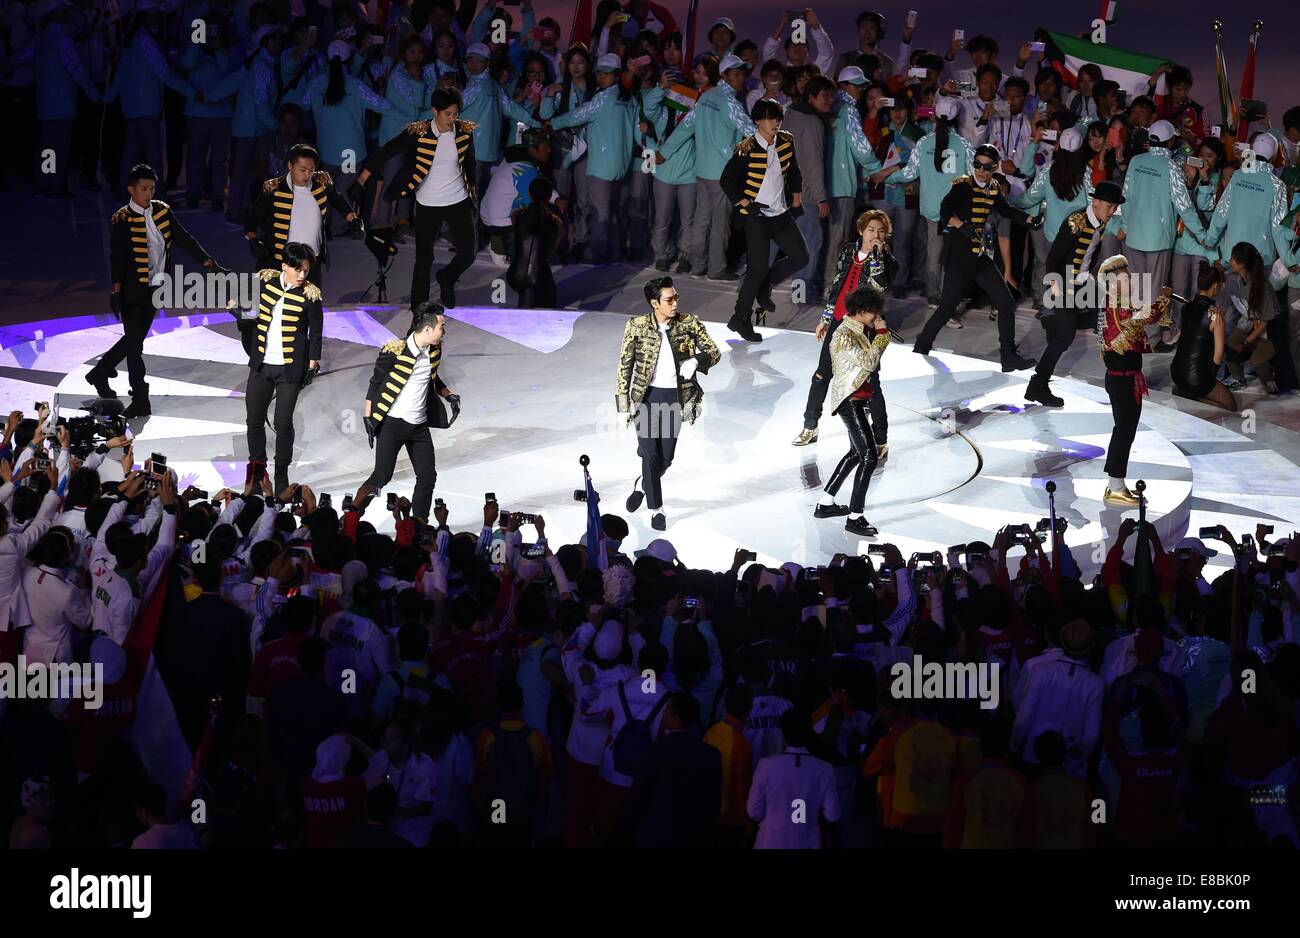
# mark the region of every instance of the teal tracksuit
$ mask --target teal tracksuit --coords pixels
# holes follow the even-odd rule
[[[635,95],[620,101],[618,84],[599,92],[587,103],[553,119],[550,126],[556,130],[585,126],[588,149],[588,176],[607,181],[618,181],[628,174],[639,115],[638,102]]]
[[[230,72],[230,57],[224,49],[211,53],[205,53],[201,45],[190,43],[183,52],[180,63],[191,83],[203,93],[204,99],[201,103],[193,97],[187,99],[184,109],[185,116],[196,118],[233,118],[235,106],[235,97],[243,78],[242,71]]]
[[[481,168],[487,168],[496,163],[500,155],[502,145],[501,128],[503,118],[523,123],[528,127],[540,126],[528,110],[513,100],[501,85],[493,79],[488,68],[478,75],[470,77],[463,93],[464,105],[460,113],[461,119],[473,122],[477,125],[473,132],[476,160]]]
[[[1217,245],[1223,256],[1227,256],[1236,244],[1244,241],[1256,246],[1266,266],[1272,264],[1277,255],[1273,234],[1287,210],[1286,186],[1273,174],[1271,165],[1262,160],[1255,160],[1253,172],[1243,168],[1234,173],[1218,202],[1208,232],[1208,242]]]
[[[949,133],[948,148],[953,151],[954,158],[950,165],[954,171],[950,173],[934,169],[934,156],[937,138],[934,132],[929,133],[917,143],[905,168],[887,178],[887,185],[901,185],[920,179],[919,209],[922,216],[932,222],[938,222],[941,201],[952,190],[952,181],[960,176],[973,173],[973,147],[952,128]]]
[[[826,148],[826,183],[828,199],[856,197],[859,185],[859,166],[869,174],[877,172],[881,165],[863,131],[856,104],[847,93],[839,91],[832,113],[830,144]]]
[[[232,136],[238,138],[255,138],[275,130],[277,122],[274,108],[275,98],[275,61],[267,50],[260,49],[242,79],[236,101]]]
[[[1215,206],[1215,197],[1218,187],[1220,175],[1217,171],[1210,175],[1207,184],[1196,186],[1191,192],[1193,202],[1199,213],[1208,220],[1212,218]],[[1220,254],[1218,247],[1204,248],[1188,230],[1184,229],[1176,238],[1174,249],[1176,255],[1194,256],[1217,260]]]
[[[1060,198],[1050,184],[1049,165],[1040,169],[1035,175],[1032,183],[1022,196],[1012,203],[1034,214],[1032,210],[1038,206],[1043,205],[1044,224],[1041,231],[1054,233],[1058,232],[1063,221],[1071,213],[1086,208],[1091,199],[1093,190],[1090,173],[1085,170],[1084,177],[1084,184],[1072,199],[1067,201]]]
[[[345,76],[345,94],[340,102],[332,106],[325,104],[324,97],[330,79],[327,73],[314,78],[308,92],[311,109],[315,118],[318,148],[323,163],[331,166],[360,165],[367,153],[364,126],[365,114],[367,110],[383,113],[392,109],[392,105],[364,83],[349,75]]]
[[[655,168],[655,180],[674,186],[695,183],[695,147],[693,137],[677,148],[674,153]],[[666,93],[663,89],[657,87],[643,92],[643,106],[648,121],[654,129],[658,142],[650,144],[653,149],[658,149],[664,145],[670,118],[678,113],[664,104]],[[674,135],[687,115],[682,115],[678,121],[678,128],[674,128]]]
[[[695,141],[695,164],[696,178],[717,181],[739,142],[758,130],[729,85],[722,83],[701,94],[693,109],[674,131],[661,151],[667,160],[691,139]]]
[[[78,99],[77,92],[78,87],[94,102],[101,98],[87,74],[73,42],[61,24],[49,21],[39,36],[36,59],[36,72],[37,116],[41,121],[71,120],[75,117]]]
[[[412,78],[403,65],[397,63],[388,74],[385,97],[391,106],[390,110],[382,114],[377,141],[382,146],[403,130],[407,124],[432,116],[430,101],[433,85],[429,82],[433,72],[423,72],[419,78]]]
[[[120,98],[123,118],[127,120],[161,116],[163,112],[163,85],[169,87],[187,97],[194,94],[194,86],[172,72],[151,33],[141,26],[122,54],[115,77],[106,97],[110,100]]]
[[[1117,234],[1125,232],[1125,247],[1144,252],[1170,251],[1174,247],[1177,219],[1181,218],[1193,237],[1203,239],[1206,231],[1197,217],[1181,170],[1172,162],[1170,151],[1162,147],[1156,147],[1137,155],[1129,163],[1122,190],[1125,201],[1117,210],[1111,221],[1109,230]]]

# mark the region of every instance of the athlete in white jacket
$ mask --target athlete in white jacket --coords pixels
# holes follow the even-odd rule
[[[4,480],[0,488],[0,632],[23,627],[31,623],[22,583],[25,556],[31,548],[50,527],[61,502],[53,483],[45,497],[35,518],[20,532],[10,531],[10,510],[14,487],[11,468],[7,461],[0,461],[0,479]],[[49,471],[51,482],[55,480],[57,470],[52,466]]]
[[[1067,623],[1061,630],[1061,647],[1052,648],[1024,664],[1013,694],[1016,716],[1012,731],[1012,743],[1028,762],[1037,763],[1033,746],[1040,735],[1049,731],[1061,732],[1067,746],[1066,770],[1076,777],[1086,777],[1088,759],[1100,740],[1105,686],[1101,677],[1092,671],[1086,656],[1091,649],[1094,637],[1092,627],[1080,618]]]
[[[146,535],[133,530],[129,536],[114,536],[113,552],[107,550],[110,531],[125,512],[125,503],[115,504],[101,525],[92,562],[92,615],[95,630],[103,632],[120,645],[126,638],[141,606],[149,601],[175,548],[177,513],[174,475],[169,471],[162,475],[158,499],[162,507],[162,519],[156,545],[147,551]],[[124,484],[137,486],[136,477]]]

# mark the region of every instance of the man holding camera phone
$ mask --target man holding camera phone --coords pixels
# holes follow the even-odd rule
[[[416,476],[411,509],[415,517],[427,520],[436,479],[435,455],[429,427],[448,428],[459,412],[459,399],[444,383],[439,375],[445,326],[443,307],[437,304],[424,304],[418,310],[410,333],[403,339],[395,339],[383,345],[376,362],[365,401],[365,426],[376,455],[374,470],[358,492],[354,501],[361,502],[383,488],[391,479],[399,449],[405,448],[412,462]],[[434,394],[446,399],[452,412],[440,401],[432,398]]]

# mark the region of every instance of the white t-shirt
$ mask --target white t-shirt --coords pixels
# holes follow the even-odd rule
[[[458,160],[454,128],[437,135],[438,144],[430,170],[416,192],[416,199],[419,204],[427,206],[449,206],[464,200],[467,195]]]
[[[764,178],[755,200],[765,206],[761,211],[765,217],[774,217],[786,211],[786,202],[784,192],[784,181],[779,157],[776,152],[775,139],[772,146],[765,142],[761,134],[755,134],[755,140],[758,146],[767,153],[767,163]]]
[[[284,365],[283,344],[283,295],[274,304],[271,314],[271,321],[268,326],[263,361],[265,365]],[[289,289],[281,273],[279,286],[282,290]]]
[[[658,326],[660,337],[660,348],[655,370],[650,387],[668,389],[676,389],[678,385],[677,380],[677,371],[671,345],[668,338],[669,323],[665,323]]]
[[[418,348],[412,335],[407,341],[406,347],[407,353],[415,358],[410,375],[389,410],[388,415],[418,426],[425,424],[428,384],[431,373],[431,366],[427,349]]]
[[[287,243],[297,242],[305,244],[318,254],[322,238],[322,220],[319,206],[312,194],[310,186],[295,186],[286,175],[286,181],[293,192],[293,204]]]

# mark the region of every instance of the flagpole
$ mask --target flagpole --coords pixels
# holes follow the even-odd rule
[[[1259,37],[1263,24],[1263,20],[1255,20],[1252,27],[1252,32],[1247,60],[1243,68],[1242,80],[1239,86],[1239,99],[1244,100],[1254,96],[1254,76]],[[1247,137],[1250,122],[1244,117],[1240,117],[1236,124],[1236,133],[1237,139],[1242,139]],[[1247,88],[1247,78],[1251,87]]]
[[[1226,61],[1222,51],[1222,21],[1217,19],[1212,22],[1212,29],[1215,35],[1216,57],[1216,75],[1219,87],[1221,128],[1221,138],[1227,150],[1231,152],[1233,143],[1236,138],[1236,108],[1228,82]]]

